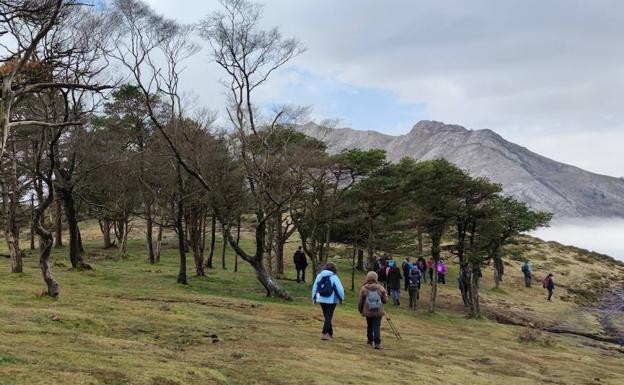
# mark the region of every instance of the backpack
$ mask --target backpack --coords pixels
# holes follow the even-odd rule
[[[322,277],[317,286],[317,292],[320,296],[325,297],[330,297],[334,292],[334,286],[331,280],[331,276],[325,276],[323,277]]]
[[[366,304],[368,308],[368,310],[380,310],[382,306],[382,302],[381,297],[377,289],[369,289],[366,298]]]
[[[413,289],[419,287],[421,278],[419,269],[415,271],[417,272],[410,272],[409,276],[408,277],[408,287]]]

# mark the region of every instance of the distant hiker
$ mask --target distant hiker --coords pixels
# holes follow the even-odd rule
[[[376,271],[378,275],[378,282],[385,287],[386,287],[386,283],[387,279],[386,274],[386,262],[385,258],[382,257],[379,261],[379,269]]]
[[[524,264],[522,266],[522,273],[524,274],[525,286],[525,287],[529,288],[531,287],[532,279],[532,274],[530,265],[528,260],[526,260]]]
[[[466,264],[463,264],[460,268],[460,273],[458,277],[458,284],[462,297],[463,303],[467,308],[470,304],[469,300],[471,297],[470,289],[471,287],[471,274],[470,270]]]
[[[499,281],[503,281],[504,269],[504,264],[502,258],[498,257],[494,258],[494,267],[496,275]]]
[[[402,265],[403,277],[407,277],[408,276],[412,266],[412,264],[410,261],[409,257],[405,257],[404,262],[403,260]],[[408,289],[408,281],[409,280],[405,279],[404,284],[404,290],[407,291]]]
[[[426,276],[427,264],[425,260],[421,255],[417,260],[416,264],[421,273],[422,280],[426,283]]]
[[[324,340],[330,340],[333,336],[332,318],[337,304],[343,303],[345,296],[345,292],[342,284],[337,274],[337,269],[335,263],[328,262],[320,273],[316,276],[312,290],[312,298],[313,304],[320,303],[324,317],[324,322],[321,339]]]
[[[429,271],[430,283],[432,286],[433,282],[434,267],[434,263],[432,255],[427,261],[427,267]]]
[[[419,269],[416,265],[413,265],[411,269],[408,273],[406,280],[408,289],[409,300],[409,304],[410,308],[416,308],[417,302],[419,298],[419,292],[421,284],[421,279],[422,275]]]
[[[444,284],[445,284],[445,277],[447,273],[447,268],[443,260],[440,260],[437,265],[438,281],[439,283]]]
[[[401,270],[398,268],[393,260],[391,260],[387,269],[387,287],[392,299],[394,305],[400,306],[400,302],[401,278],[402,280]]]
[[[358,310],[367,319],[367,339],[369,345],[374,345],[375,349],[381,349],[381,340],[380,329],[382,318],[384,314],[383,305],[387,303],[388,296],[386,291],[379,283],[377,274],[371,271],[367,273],[366,281],[360,291],[358,305]]]
[[[302,246],[299,246],[293,257],[293,261],[296,269],[297,276],[296,280],[298,284],[301,281],[305,282],[305,271],[308,265],[307,259],[302,249]]]
[[[552,297],[555,286],[553,279],[552,280],[553,274],[549,273],[547,277],[544,279],[543,283],[543,287],[548,290],[548,295],[547,300],[550,301]]]

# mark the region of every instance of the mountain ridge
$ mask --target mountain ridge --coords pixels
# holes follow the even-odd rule
[[[349,128],[327,128],[312,122],[297,127],[299,131],[326,142],[330,152],[334,153],[350,148],[372,149],[379,148],[386,150],[389,161],[396,161],[406,156],[419,160],[444,158],[474,175],[486,177],[503,185],[504,193],[515,197],[536,209],[551,211],[558,217],[624,217],[624,179],[589,172],[578,167],[553,160],[507,140],[491,129],[471,130],[459,125],[427,120],[423,120],[414,125],[408,133],[394,136],[374,131],[360,131]]]

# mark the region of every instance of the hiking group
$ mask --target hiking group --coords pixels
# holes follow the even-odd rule
[[[433,258],[426,259],[421,256],[413,264],[407,256],[399,268],[394,260],[390,256],[386,255],[376,260],[372,270],[367,273],[365,281],[360,290],[358,298],[358,309],[361,315],[365,317],[367,322],[367,343],[377,349],[381,349],[381,327],[382,319],[386,314],[384,307],[390,297],[394,306],[400,306],[401,292],[401,280],[404,280],[403,289],[408,292],[409,302],[409,308],[416,309],[422,281],[427,282],[427,271],[429,276],[429,284],[433,284],[434,273],[437,274],[437,283],[446,284],[446,275],[448,270],[443,260],[439,261],[434,269]],[[312,302],[321,306],[324,318],[321,339],[325,341],[333,339],[333,328],[332,321],[337,304],[343,304],[345,297],[345,291],[337,272],[337,266],[329,261],[316,276],[312,288]],[[472,272],[466,263],[460,266],[458,284],[464,305],[468,307],[472,297],[471,290]],[[305,281],[305,270],[307,266],[307,260],[300,246],[294,256],[294,261],[297,272],[297,282]],[[526,287],[531,288],[533,277],[529,261],[525,261],[521,269]],[[554,289],[553,273],[550,273],[543,281],[543,286],[548,292],[547,300],[551,301]],[[401,337],[387,317],[389,324],[396,336]],[[495,266],[497,272],[501,277],[502,268]],[[482,276],[480,270],[474,273]]]

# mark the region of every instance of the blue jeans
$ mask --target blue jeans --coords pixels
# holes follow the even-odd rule
[[[531,283],[532,279],[530,275],[525,275],[525,287],[529,288],[531,287]]]
[[[327,334],[333,336],[332,318],[337,304],[330,304],[320,303],[323,312],[324,318],[324,323],[322,331],[322,334]]]
[[[394,305],[399,305],[400,297],[400,289],[390,289],[390,292],[392,300]]]
[[[380,345],[381,340],[380,337],[380,329],[381,325],[382,317],[367,317],[367,335],[368,343],[371,344]]]

